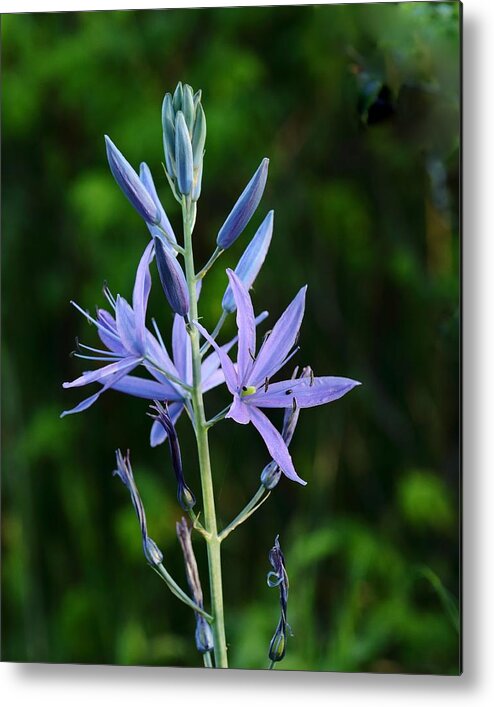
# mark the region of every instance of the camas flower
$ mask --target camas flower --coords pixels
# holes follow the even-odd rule
[[[77,357],[98,361],[103,361],[107,364],[101,368],[84,373],[74,381],[63,383],[64,388],[80,387],[97,382],[103,386],[98,392],[84,400],[71,410],[63,412],[62,416],[83,411],[90,407],[106,389],[113,388],[143,398],[174,401],[182,399],[184,391],[181,386],[178,372],[163,346],[146,327],[145,322],[147,305],[151,286],[150,263],[154,255],[154,242],[150,241],[141,258],[137,271],[133,294],[132,306],[119,294],[115,300],[106,287],[105,294],[114,310],[114,315],[103,309],[97,309],[96,319],[92,317],[75,303],[71,303],[91,322],[96,325],[99,336],[106,349],[97,349],[81,344],[80,347],[90,353],[86,354],[75,353]],[[141,364],[154,376],[155,380],[144,379],[128,375]]]
[[[180,379],[190,386],[193,382],[192,367],[192,350],[190,338],[187,332],[184,318],[179,315],[175,315],[172,332],[172,345],[173,361]],[[225,382],[224,373],[220,365],[220,358],[215,350],[210,355],[203,359],[201,366],[201,387],[203,394]],[[169,414],[174,425],[178,419],[185,406],[189,404],[190,396],[183,388],[181,400],[169,404]],[[164,442],[168,436],[160,421],[156,420],[152,424],[150,443],[154,447]],[[237,336],[221,347],[221,351],[226,355],[231,348],[237,343]],[[267,317],[267,312],[262,312],[255,321],[256,326]],[[116,389],[124,391],[126,380],[124,379],[117,384]],[[164,346],[160,337],[161,346]]]
[[[332,376],[302,378],[271,383],[271,379],[298,349],[294,348],[304,314],[306,286],[302,288],[266,337],[256,356],[256,333],[253,306],[249,293],[233,271],[227,270],[237,309],[238,345],[238,355],[236,368],[228,356],[199,323],[195,322],[197,328],[218,353],[228,389],[233,396],[233,402],[226,416],[241,424],[252,422],[263,438],[271,456],[287,477],[304,485],[305,483],[296,472],[286,444],[281,435],[260,408],[288,408],[292,407],[307,408],[331,402],[343,396],[360,383],[352,379]]]

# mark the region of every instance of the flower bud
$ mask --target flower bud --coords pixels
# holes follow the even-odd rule
[[[202,654],[212,651],[214,648],[214,643],[212,629],[206,620],[202,615],[196,614],[196,620],[195,641],[198,652]]]
[[[243,231],[257,208],[263,194],[267,178],[269,161],[267,158],[264,158],[254,175],[240,196],[220,230],[217,237],[217,245],[223,249],[230,247]]]
[[[129,201],[148,224],[157,224],[160,219],[160,213],[158,208],[151,196],[135,171],[129,163],[107,135],[105,137],[107,156],[111,171],[116,181]]]
[[[164,98],[162,108],[163,142],[164,146],[166,172],[177,200],[181,202],[182,196],[189,196],[193,201],[197,201],[200,195],[203,166],[204,147],[206,136],[206,119],[201,103],[201,90],[194,94],[192,88],[188,85],[178,84],[172,99],[171,94],[167,93]]]
[[[251,288],[263,264],[269,248],[273,231],[273,222],[274,212],[270,211],[242,255],[236,267],[234,272],[243,283],[247,290]],[[222,299],[222,307],[225,312],[231,313],[235,311],[236,307],[231,287],[229,284]]]
[[[175,149],[176,175],[178,188],[181,194],[185,196],[189,195],[192,189],[193,175],[193,166],[192,145],[187,125],[183,114],[180,110],[176,115],[175,128]]]
[[[277,629],[271,640],[269,648],[269,659],[274,662],[279,662],[284,658],[286,649],[286,628],[280,620]]]
[[[281,477],[282,472],[279,466],[273,460],[264,467],[264,468],[261,474],[260,480],[265,489],[269,491],[276,487]]]
[[[183,271],[177,259],[171,254],[169,249],[165,249],[161,241],[157,238],[155,238],[156,261],[161,282],[165,295],[173,311],[183,317],[187,316],[189,309],[189,296],[187,284]]]
[[[166,213],[159,199],[156,189],[149,167],[143,162],[140,166],[140,180],[157,206],[159,214],[159,221],[157,225],[148,223],[147,226],[152,236],[160,239],[166,247],[170,248],[169,242],[164,236],[162,231],[165,232],[170,240],[176,243],[176,237]],[[176,252],[171,249],[174,254]]]

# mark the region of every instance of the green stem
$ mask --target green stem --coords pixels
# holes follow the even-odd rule
[[[208,271],[224,251],[222,248],[216,247],[214,252],[208,261],[195,277],[196,281],[200,280],[206,275]]]
[[[207,652],[203,654],[203,657],[204,667],[208,668],[212,668],[213,667],[212,664],[211,656],[210,652]]]
[[[199,339],[199,332],[192,324],[188,329],[191,342],[193,377],[192,402],[195,420],[195,430],[198,453],[203,500],[205,529],[210,536],[206,538],[207,546],[211,600],[213,620],[212,626],[214,642],[215,666],[223,668],[228,667],[224,621],[220,541],[218,535],[207,430],[201,384],[201,359]],[[182,206],[184,228],[185,266],[190,302],[189,318],[191,322],[198,319],[198,313],[192,241],[192,229],[195,218],[195,206],[183,199]]]
[[[265,487],[261,486],[260,487],[249,503],[244,508],[226,528],[219,534],[220,543],[237,527],[244,522],[266,501],[270,494],[269,490],[266,494]]]
[[[218,322],[213,331],[211,335],[212,339],[216,339],[221,330],[222,327],[228,315],[229,314],[222,309],[222,313]],[[200,350],[201,356],[203,356],[209,349],[211,345],[206,341],[203,345]]]
[[[175,581],[162,564],[160,564],[152,567],[161,578],[165,582],[172,593],[185,604],[211,622],[214,618],[206,612],[191,599],[180,587]]]

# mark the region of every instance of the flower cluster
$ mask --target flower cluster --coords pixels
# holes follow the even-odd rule
[[[157,192],[149,167],[143,161],[138,174],[108,136],[104,136],[109,167],[118,186],[145,223],[150,238],[138,263],[131,301],[102,288],[109,307],[96,309],[95,316],[71,302],[95,327],[102,346],[96,347],[78,342],[75,356],[101,365],[62,385],[68,388],[97,384],[98,389],[61,416],[88,410],[109,389],[148,400],[152,421],[150,440],[152,448],[168,440],[171,464],[176,479],[178,501],[208,545],[212,612],[207,615],[191,540],[192,530],[184,519],[176,528],[183,552],[188,583],[192,598],[183,592],[163,565],[163,556],[147,532],[145,511],[133,477],[129,456],[117,451],[117,474],[128,489],[139,520],[145,557],[177,597],[194,610],[196,617],[196,645],[207,666],[212,665],[211,650],[217,667],[227,666],[219,544],[264,502],[284,474],[289,479],[305,485],[288,450],[301,410],[336,401],[360,383],[350,378],[335,376],[316,376],[308,365],[288,379],[276,380],[277,375],[299,351],[298,340],[304,314],[307,286],[302,287],[258,345],[257,328],[269,314],[263,310],[256,318],[250,291],[264,263],[273,236],[274,212],[267,212],[234,268],[227,268],[219,323],[211,330],[199,315],[199,299],[204,278],[218,259],[246,230],[260,203],[267,180],[269,160],[264,157],[218,231],[211,257],[199,272],[195,269],[192,238],[201,190],[207,124],[200,92],[180,82],[173,94],[167,93],[163,99],[162,120],[165,172],[173,195],[181,205],[184,231],[183,241],[178,239]],[[252,424],[264,441],[270,460],[261,473],[261,487],[250,502],[224,530],[218,532],[207,431],[225,418],[242,425]],[[288,581],[278,536],[270,553],[271,571],[267,583],[280,588],[281,617],[268,652],[273,663],[282,659],[286,650]],[[195,516],[196,497],[185,480],[177,424],[184,409],[194,428],[201,479],[203,523]],[[148,321],[147,312],[152,280],[153,261],[169,309],[170,353],[155,318]],[[230,398],[227,408],[207,420],[203,398],[210,390],[225,385]],[[237,333],[230,341],[221,342],[222,323],[235,312]],[[264,411],[274,408],[284,409],[281,433]],[[186,461],[188,469],[192,461],[188,452]]]

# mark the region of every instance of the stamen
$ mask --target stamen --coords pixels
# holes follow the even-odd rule
[[[292,404],[292,409],[293,413],[295,413],[297,409],[297,404],[296,399],[297,398],[293,397]]]
[[[159,343],[164,351],[166,351],[166,350],[162,337],[161,333],[159,329],[156,321],[154,317],[152,319],[152,323]]]
[[[267,377],[265,378],[264,387],[264,392],[266,393],[268,391],[269,385],[269,378]]]
[[[264,335],[262,345],[264,345],[267,339],[272,332],[272,329],[269,329]]]
[[[109,288],[106,279],[104,282],[103,289],[103,293],[106,298],[113,308],[115,311],[116,307],[116,301]]]
[[[116,362],[122,360],[122,357],[117,357],[113,356],[109,357],[103,357],[91,356],[80,354],[74,351],[70,355],[79,358],[89,360],[111,362]]]
[[[285,392],[286,395],[291,395],[293,392],[293,390],[291,389],[287,389]]]
[[[249,354],[251,358],[255,363],[256,359],[256,358],[254,354],[249,347],[248,352],[249,350]]]
[[[314,383],[314,374],[311,368],[310,373],[310,387],[312,387]]]

